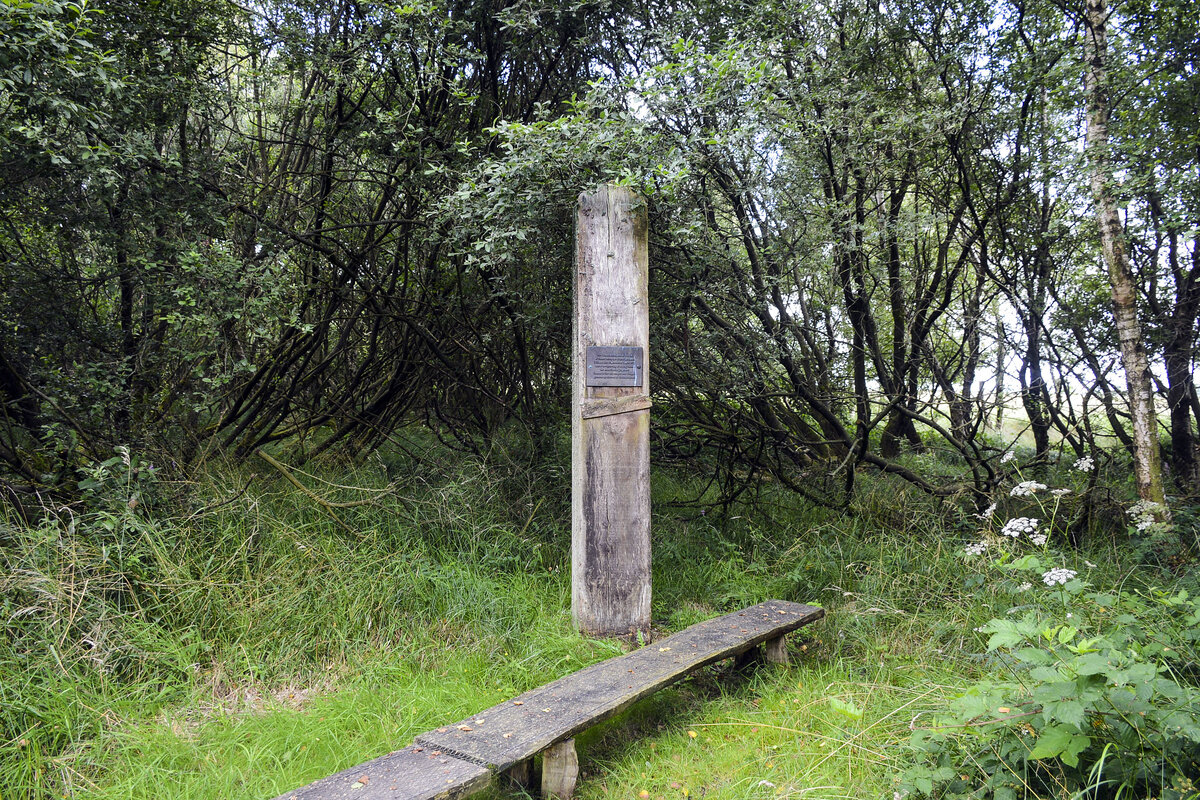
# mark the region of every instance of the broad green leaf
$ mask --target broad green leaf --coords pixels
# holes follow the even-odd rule
[[[1056,722],[1082,729],[1086,721],[1085,707],[1077,700],[1071,698],[1047,703],[1043,707],[1043,719],[1048,722]]]
[[[843,701],[836,697],[829,697],[830,706],[838,713],[849,718],[857,720],[861,719],[863,715],[863,711],[856,706],[852,701]]]
[[[1035,760],[1052,757],[1056,757],[1067,749],[1075,732],[1066,726],[1057,724],[1046,727],[1041,733],[1034,747],[1029,754],[1029,758]]]
[[[1043,666],[1053,664],[1055,661],[1054,655],[1044,649],[1033,647],[1027,647],[1016,651],[1013,655],[1018,659],[1028,664]]]
[[[1077,674],[1082,676],[1103,674],[1114,668],[1106,656],[1107,655],[1093,652],[1094,653],[1088,653],[1072,661],[1070,666]]]
[[[1077,766],[1079,762],[1078,756],[1090,743],[1089,737],[1075,732],[1071,727],[1059,724],[1049,726],[1043,730],[1034,747],[1030,752],[1028,757],[1033,760],[1038,760],[1046,758],[1058,757],[1069,766]]]

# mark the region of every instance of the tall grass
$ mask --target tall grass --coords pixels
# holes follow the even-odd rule
[[[540,456],[525,442],[509,442],[482,458],[401,449],[358,465],[330,464],[293,476],[332,504],[337,519],[263,463],[247,487],[250,466],[216,468],[175,501],[129,503],[129,482],[115,481],[86,508],[50,508],[34,527],[7,516],[0,529],[0,797],[11,800],[81,797],[113,798],[268,797],[400,746],[415,735],[621,651],[615,643],[583,639],[571,629],[569,610],[569,476],[561,451]],[[832,613],[792,649],[799,666],[741,676],[714,669],[585,736],[583,796],[684,796],[888,796],[911,720],[939,705],[948,692],[985,671],[975,627],[1007,606],[1008,596],[963,571],[958,530],[966,513],[881,478],[867,483],[853,512],[834,515],[766,487],[755,503],[720,516],[671,502],[693,495],[700,483],[685,473],[659,470],[653,475],[655,626],[669,630],[770,597],[821,603]]]

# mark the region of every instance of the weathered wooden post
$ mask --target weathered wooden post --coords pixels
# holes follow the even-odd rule
[[[629,189],[608,185],[579,196],[573,337],[572,472],[572,605],[574,622],[581,631],[595,635],[620,635],[649,630],[651,609],[649,457],[648,280],[647,219],[643,201]]]

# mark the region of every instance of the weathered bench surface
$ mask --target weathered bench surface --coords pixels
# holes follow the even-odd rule
[[[461,797],[481,791],[491,784],[494,776],[488,768],[418,746],[410,746],[317,781],[302,788],[280,795],[276,800],[392,800],[438,800]]]
[[[630,706],[633,702],[679,680],[697,668],[741,652],[768,639],[774,638],[823,616],[823,609],[780,601],[772,601],[702,623],[619,657],[598,663],[449,726],[418,736],[416,743],[501,770],[528,758],[555,742],[570,737]]]
[[[698,624],[622,656],[599,663],[457,722],[418,736],[412,746],[280,796],[277,800],[376,800],[413,800],[456,797],[479,791],[490,782],[494,771],[507,769],[617,713],[638,700],[685,677],[699,667],[739,654],[765,641],[772,640],[825,616],[822,608],[774,600]]]

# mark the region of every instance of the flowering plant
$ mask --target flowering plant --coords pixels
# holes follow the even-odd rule
[[[1039,491],[1044,491],[1048,488],[1046,484],[1034,481],[1024,481],[1019,483],[1010,490],[1010,496],[1015,497],[1032,496]]]
[[[975,630],[987,636],[986,651],[1007,675],[973,685],[955,699],[944,716],[931,725],[915,727],[910,743],[927,761],[903,773],[900,792],[946,798],[988,797],[1009,800],[1021,797],[1157,797],[1166,800],[1193,800],[1200,796],[1194,783],[1195,765],[1200,758],[1200,690],[1183,679],[1200,654],[1200,600],[1185,592],[1097,592],[1073,570],[1045,566],[1036,554],[995,566],[1018,575],[1040,575],[1042,583],[1058,590],[1040,595],[1043,601],[1016,607],[1025,611],[992,620]],[[1017,588],[1029,591],[1033,584],[1027,581]]]
[[[1032,534],[1036,532],[1039,520],[1035,518],[1027,518],[1019,517],[1008,520],[1002,528],[1000,532],[1003,536],[1015,538],[1019,538],[1022,534]]]
[[[1012,469],[1018,481],[1006,493],[1013,498],[1028,498],[1037,509],[1039,516],[1018,516],[1005,521],[997,533],[1001,537],[1017,541],[1028,540],[1033,546],[1045,549],[1048,545],[1063,504],[1074,492],[1071,488],[1050,488],[1046,483],[1025,479],[1019,465]],[[984,523],[984,546],[967,545],[963,552],[969,556],[983,555],[987,548],[986,538],[992,533],[991,524],[997,515],[999,501],[993,501],[983,512],[973,515]],[[1075,469],[1086,472],[1094,471],[1094,459],[1090,456],[1082,456],[1075,463]],[[1008,449],[999,461],[1003,464],[1015,460],[1015,451]],[[1048,492],[1049,498],[1038,495]]]
[[[905,773],[900,791],[944,798],[1093,797],[1153,796],[1165,800],[1200,800],[1200,789],[1192,783],[1200,757],[1200,689],[1182,678],[1200,658],[1200,600],[1183,593],[1096,592],[1075,568],[1060,565],[1050,543],[1063,502],[1072,503],[1073,490],[1024,479],[1019,466],[1012,467],[1016,483],[1007,491],[1006,511],[1021,509],[1026,516],[1010,516],[997,510],[1004,496],[979,515],[983,538],[963,548],[967,557],[995,556],[989,567],[1012,575],[1008,588],[1024,602],[974,630],[987,635],[987,656],[1003,670],[1002,676],[970,686],[932,727],[914,728],[912,746],[926,755],[926,763]],[[1136,531],[1153,533],[1164,527],[1165,508],[1142,501],[1128,510]],[[1084,499],[1095,482],[1095,460],[1083,455],[1073,468],[1089,476]],[[1020,548],[1030,545],[1039,549],[1017,557]],[[1014,460],[1010,450],[1000,463]]]

